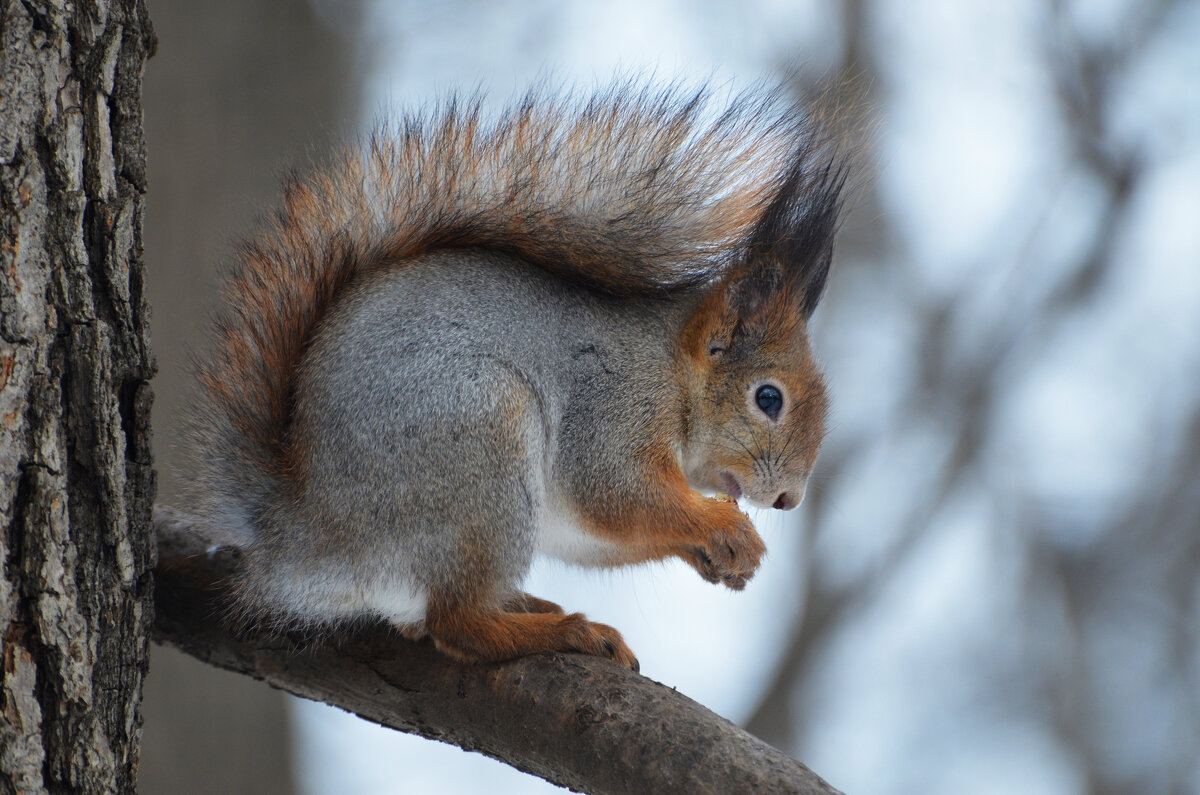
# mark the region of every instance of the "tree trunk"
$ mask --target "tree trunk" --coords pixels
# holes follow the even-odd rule
[[[143,66],[155,43],[141,0],[5,2],[0,27],[0,504],[5,529],[0,541],[0,630],[3,634],[3,686],[0,692],[0,792],[75,791],[133,791],[137,768],[141,692],[152,612],[150,508],[154,492],[148,422],[153,361],[148,346],[141,252],[144,162],[140,92]]]

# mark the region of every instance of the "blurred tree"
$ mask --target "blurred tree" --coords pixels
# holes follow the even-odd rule
[[[148,345],[141,254],[142,213],[145,178],[140,96],[143,65],[153,47],[153,35],[140,0],[95,0],[84,9],[65,0],[5,4],[0,34],[0,509],[5,524],[0,540],[0,623],[3,681],[0,691],[0,792],[132,792],[138,763],[139,709],[152,610],[150,509],[155,489],[149,449],[149,379],[154,369]]]
[[[852,201],[854,205],[838,238],[838,270],[859,269],[884,260],[886,254],[872,129],[859,114],[868,114],[879,100],[874,94],[876,78],[872,44],[868,35],[868,8],[864,0],[838,2],[836,24],[840,51],[832,75],[797,74],[786,61],[778,69],[783,74],[792,74],[797,94],[810,95],[816,86],[832,95],[825,100],[833,107],[859,109],[840,118],[836,133],[846,149],[856,155]],[[822,570],[814,566],[814,535],[829,504],[828,493],[813,487],[801,509],[805,516],[800,529],[805,539],[797,566],[805,572],[805,609],[793,627],[776,672],[747,721],[746,729],[779,748],[793,749],[802,745],[802,732],[808,725],[796,711],[799,705],[792,695],[809,675],[815,651],[842,626],[845,614],[854,610],[854,602],[867,598],[869,589],[864,581],[841,588],[825,580]],[[850,446],[829,444],[823,452],[819,465],[822,478],[838,478],[845,469]]]
[[[149,183],[146,259],[149,264],[147,295],[155,310],[152,332],[163,370],[155,381],[157,446],[162,502],[178,502],[180,487],[177,422],[191,385],[185,356],[196,343],[216,297],[217,269],[231,252],[231,239],[250,230],[257,214],[270,207],[278,192],[279,174],[300,162],[323,134],[358,128],[360,72],[353,33],[361,15],[357,3],[324,4],[325,18],[306,0],[149,0],[160,45],[147,73],[145,98]],[[155,646],[146,687],[144,751],[138,786],[144,793],[189,791],[279,793],[295,789],[285,696],[248,679],[219,671],[169,649]]]
[[[964,757],[972,740],[997,759],[1007,729],[1030,740],[1046,770],[1068,771],[1087,793],[1194,791],[1200,780],[1200,633],[1200,488],[1200,383],[1191,364],[1195,341],[1159,325],[1148,280],[1166,249],[1151,244],[1165,233],[1147,207],[1160,208],[1171,171],[1194,154],[1197,88],[1177,51],[1200,27],[1195,5],[1178,0],[1108,4],[1049,0],[1024,6],[1018,18],[1033,77],[1041,161],[1012,194],[972,260],[944,267],[935,286],[906,219],[885,211],[867,213],[888,246],[886,261],[848,230],[825,311],[836,316],[847,303],[889,307],[912,333],[890,341],[889,355],[912,365],[899,382],[872,386],[890,395],[872,425],[848,423],[832,435],[819,468],[833,488],[814,490],[805,506],[804,609],[778,668],[747,728],[779,747],[805,755],[837,781],[837,774],[811,752],[819,731],[829,731],[829,705],[865,683],[831,670],[831,661],[882,656],[867,638],[884,623],[904,621],[894,603],[938,575],[930,550],[946,548],[964,517],[982,516],[989,547],[973,587],[989,605],[988,626],[928,633],[914,660],[893,662],[932,691],[939,669],[963,691],[920,696],[930,711],[907,716],[901,751],[936,748],[926,761],[912,761],[907,778],[892,769],[879,791],[939,790],[937,771]],[[884,4],[840,2],[845,69],[865,74],[881,115],[907,107],[886,64],[873,78],[879,58],[900,61]],[[1095,465],[1111,454],[1055,446],[1044,436],[1057,425],[1086,428],[1084,439],[1129,435],[1117,465],[1125,472],[1120,487],[1096,487]],[[838,538],[848,494],[886,506],[867,555],[853,556]],[[1088,426],[1089,402],[1112,403],[1111,394],[1077,389],[1079,382],[1111,387],[1125,379],[1141,388],[1115,410],[1119,421]],[[1056,414],[1030,400],[1048,385],[1085,398]],[[906,473],[902,490],[870,482],[872,469]],[[867,181],[863,202],[879,206],[878,187]],[[959,35],[949,22],[944,30],[924,30],[925,38]],[[953,197],[943,198],[946,226],[954,225]],[[839,293],[838,281],[847,277],[855,292]],[[936,669],[939,654],[953,667]]]

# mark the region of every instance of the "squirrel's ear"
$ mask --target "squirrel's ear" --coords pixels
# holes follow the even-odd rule
[[[842,162],[831,158],[816,166],[814,152],[804,147],[797,154],[792,168],[780,178],[778,190],[745,242],[738,261],[711,290],[691,320],[686,332],[689,349],[702,356],[721,357],[728,351],[754,348],[767,336],[808,320],[820,300],[829,272],[846,170]]]
[[[761,311],[764,306],[785,302],[806,321],[812,315],[824,290],[831,263],[833,246],[847,173],[845,164],[834,157],[814,164],[814,152],[802,150],[797,155],[791,169],[782,180],[778,191],[748,238],[743,255],[739,312],[746,318]]]
[[[689,320],[683,332],[684,348],[700,359],[713,360],[723,358],[732,346],[739,319],[733,295],[733,279],[727,276],[711,286],[704,298]]]
[[[748,323],[762,314],[765,309],[779,297],[783,282],[783,271],[773,260],[761,258],[748,263],[733,273],[727,289],[726,299],[729,310],[742,324]]]
[[[782,291],[783,272],[764,261],[757,267],[740,266],[716,284],[693,318],[694,328],[701,331],[703,339],[696,342],[705,345],[704,352],[711,358],[723,357],[727,352],[744,352],[747,347],[753,348],[781,321],[774,309],[778,307]],[[789,311],[784,316],[795,314]]]

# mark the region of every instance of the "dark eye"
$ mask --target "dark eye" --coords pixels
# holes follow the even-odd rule
[[[756,390],[755,397],[755,403],[769,418],[776,419],[781,411],[783,404],[783,397],[779,389],[771,385],[763,385]]]

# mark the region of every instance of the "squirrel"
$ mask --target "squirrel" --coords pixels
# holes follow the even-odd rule
[[[623,85],[573,99],[536,90],[494,117],[483,114],[480,99],[452,99],[392,123],[312,176],[287,180],[280,209],[241,247],[214,322],[212,354],[198,365],[199,395],[191,420],[199,514],[241,538],[246,571],[230,587],[235,615],[292,629],[381,617],[411,638],[430,637],[439,651],[463,662],[494,662],[545,651],[600,655],[637,671],[638,662],[618,631],[521,590],[535,553],[590,567],[616,567],[678,556],[707,580],[740,591],[757,570],[766,547],[735,500],[785,510],[799,505],[824,433],[828,394],[806,330],[828,275],[848,168],[813,117],[785,105],[776,94],[746,93],[717,104],[708,93]]]

